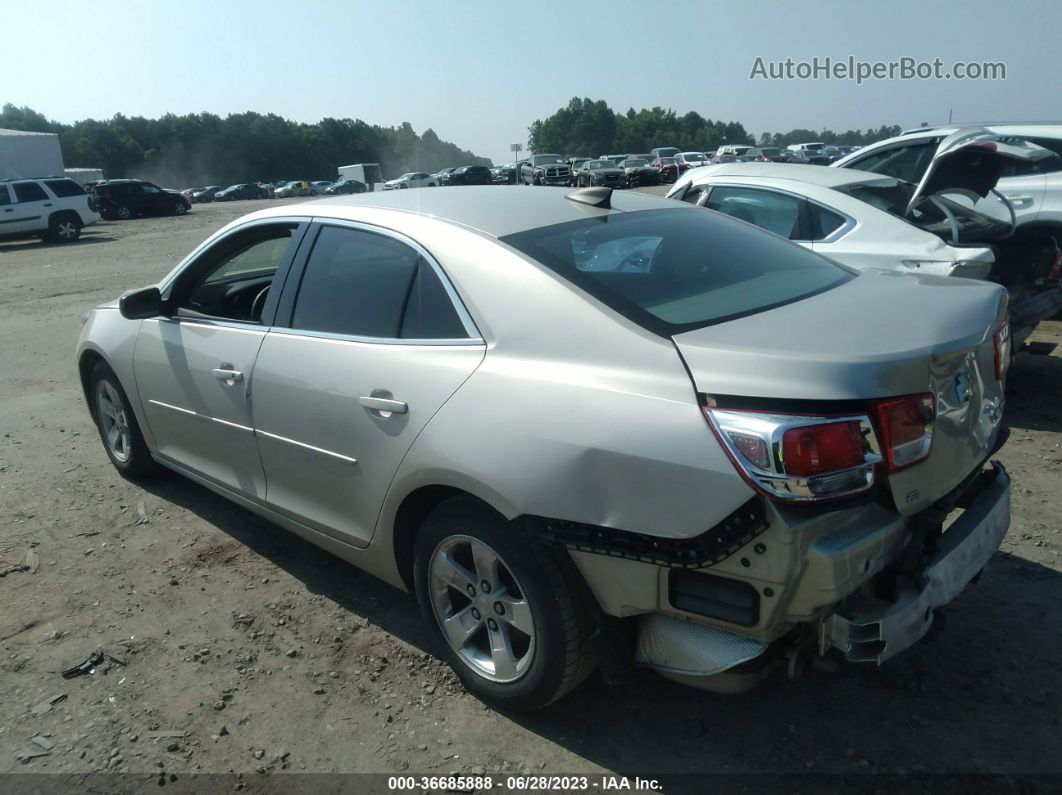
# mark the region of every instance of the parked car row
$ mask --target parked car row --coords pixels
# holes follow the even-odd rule
[[[847,159],[837,167],[750,162],[715,165],[685,176],[668,196],[723,213],[770,231],[854,269],[880,268],[916,274],[987,280],[1007,287],[1009,294],[1009,319],[1014,347],[1020,347],[1039,322],[1062,312],[1062,200],[1045,213],[1041,202],[1019,214],[1016,207],[1030,188],[1022,179],[1042,180],[1047,173],[1062,176],[1062,156],[1036,143],[981,129],[967,129],[884,142],[866,154]],[[1002,196],[1011,195],[1010,206],[1001,208],[998,199],[987,200],[991,192],[1001,189]],[[1062,152],[1062,127],[1054,146]],[[862,165],[875,171],[857,170]]]

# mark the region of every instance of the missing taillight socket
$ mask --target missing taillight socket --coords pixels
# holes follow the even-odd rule
[[[873,405],[879,430],[881,434],[886,463],[889,471],[897,471],[926,459],[931,449],[935,416],[935,404],[932,394],[924,393],[900,398],[877,401]]]

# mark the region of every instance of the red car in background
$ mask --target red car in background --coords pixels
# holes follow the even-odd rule
[[[674,157],[658,157],[652,161],[652,166],[660,172],[661,181],[665,183],[674,183],[678,177],[679,170]]]

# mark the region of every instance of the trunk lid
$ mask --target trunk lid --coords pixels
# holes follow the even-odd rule
[[[1016,162],[1032,162],[1058,157],[1054,153],[1027,140],[1005,137],[980,128],[957,131],[943,139],[911,198],[907,208],[908,215],[923,199],[938,193],[952,193],[965,196],[974,201],[984,198],[995,188],[1006,165]]]
[[[996,380],[993,333],[1006,314],[1006,294],[1001,288],[981,282],[871,270],[839,287],[776,309],[677,335],[673,338],[698,390],[724,406],[729,404],[755,410],[758,400],[775,407],[779,401],[794,401],[791,413],[832,412],[829,404],[846,401],[844,413],[867,400],[931,392],[936,405],[933,446],[927,460],[888,476],[887,485],[900,511],[907,514],[921,510],[951,490],[989,455],[995,442],[1003,403],[1003,385]]]

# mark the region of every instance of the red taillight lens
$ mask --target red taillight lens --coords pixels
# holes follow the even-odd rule
[[[863,441],[859,422],[847,421],[788,429],[783,436],[783,464],[787,474],[798,476],[810,476],[852,468],[864,463]]]
[[[994,355],[995,373],[997,380],[1002,380],[1008,369],[1012,357],[1011,334],[1009,317],[993,335],[994,347]]]
[[[932,442],[935,406],[932,394],[925,394],[879,401],[873,404],[884,448],[884,454],[889,471],[896,471],[919,462],[928,457]]]

